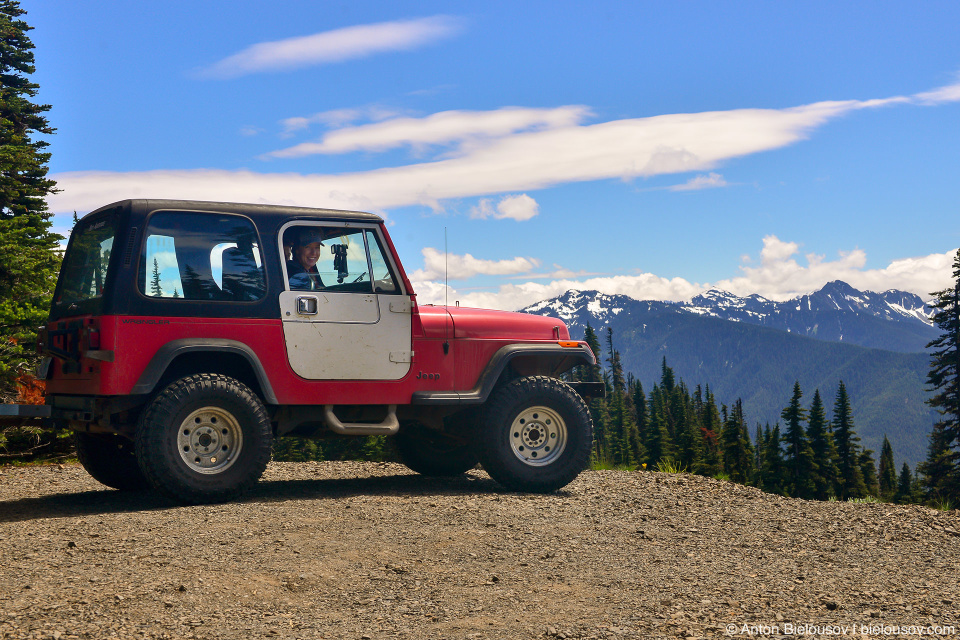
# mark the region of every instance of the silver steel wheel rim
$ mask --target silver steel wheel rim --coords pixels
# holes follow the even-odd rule
[[[177,438],[178,450],[183,461],[191,470],[204,474],[218,474],[230,468],[235,462],[242,448],[243,442],[242,430],[238,421],[230,412],[216,406],[209,406],[198,409],[187,416],[180,425]]]
[[[534,406],[523,410],[512,422],[509,437],[511,448],[516,457],[526,464],[534,466],[548,465],[556,460],[563,452],[566,446],[568,437],[565,422],[555,410],[542,406]]]

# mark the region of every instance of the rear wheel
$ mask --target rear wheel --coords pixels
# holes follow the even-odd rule
[[[412,470],[426,476],[453,476],[462,474],[477,465],[478,460],[473,443],[416,424],[402,427],[395,437],[395,446],[402,463]]]
[[[142,413],[136,439],[136,453],[140,466],[151,485],[162,494],[184,503],[213,503],[235,499],[257,482],[270,459],[272,435],[270,421],[262,402],[250,389],[235,379],[223,375],[201,374],[183,378],[171,384],[156,396]]]
[[[592,442],[592,423],[588,409],[581,397],[568,385],[556,379],[547,377],[527,377],[515,380],[496,390],[488,401],[479,429],[477,450],[482,466],[496,481],[513,490],[539,492],[555,491],[570,482],[588,465]]]
[[[139,491],[149,488],[149,484],[143,475],[137,462],[133,441],[113,434],[93,434],[76,432],[75,441],[79,462],[90,475],[99,482],[109,487],[122,491]]]

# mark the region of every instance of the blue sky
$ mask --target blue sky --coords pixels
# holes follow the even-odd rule
[[[865,290],[906,289],[924,295],[949,283],[951,258],[960,244],[960,37],[960,3],[828,2],[417,2],[232,2],[22,0],[35,44],[40,100],[52,104],[51,171],[63,191],[49,200],[59,230],[68,229],[72,215],[127,197],[161,197],[277,203],[374,211],[385,217],[422,302],[442,301],[445,233],[450,302],[512,309],[579,287],[649,299],[687,299],[709,287],[785,300],[839,278]]]

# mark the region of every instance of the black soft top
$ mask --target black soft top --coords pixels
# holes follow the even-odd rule
[[[110,256],[110,265],[102,296],[74,303],[57,303],[55,298],[51,305],[50,320],[58,320],[66,317],[88,315],[126,315],[153,316],[279,318],[279,293],[283,287],[282,258],[276,238],[281,226],[293,221],[332,221],[380,226],[384,220],[378,215],[362,212],[278,205],[163,199],[128,199],[102,206],[83,217],[84,223],[97,224],[96,218],[113,218],[115,226],[114,250]],[[268,291],[260,300],[248,302],[196,301],[174,301],[154,299],[139,292],[136,285],[141,269],[141,247],[151,214],[159,211],[171,211],[242,215],[253,222],[260,240]]]
[[[159,210],[202,211],[225,213],[235,213],[252,217],[275,217],[280,218],[303,217],[320,217],[327,219],[373,223],[378,223],[384,221],[380,216],[370,213],[344,210],[278,205],[167,199],[130,199],[112,203],[99,208],[86,215],[93,215],[105,210],[121,208],[135,214],[144,214]]]

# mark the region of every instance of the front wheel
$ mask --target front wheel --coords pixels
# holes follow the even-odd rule
[[[270,459],[272,435],[271,425],[263,403],[249,388],[233,378],[211,374],[201,374],[183,378],[171,384],[158,394],[142,413],[136,437],[137,458],[146,478],[157,491],[179,502],[195,504],[222,502],[235,499],[258,481]]]
[[[517,379],[496,390],[489,400],[477,432],[477,451],[481,464],[490,476],[508,488],[519,491],[548,492],[556,490],[571,482],[588,465],[592,444],[592,423],[588,409],[581,397],[568,385],[557,379],[537,376]]]

